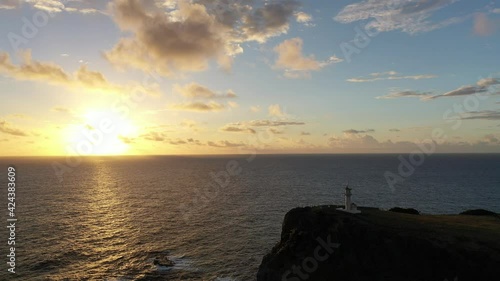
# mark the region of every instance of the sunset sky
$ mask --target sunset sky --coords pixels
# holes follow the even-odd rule
[[[500,6],[497,0],[368,0],[360,1],[168,0],[113,0],[0,0],[0,156],[30,155],[109,154],[141,155],[180,154],[229,154],[253,151],[261,153],[369,153],[410,152],[434,138],[438,152],[500,152]]]

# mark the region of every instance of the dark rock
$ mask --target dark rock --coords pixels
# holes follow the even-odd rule
[[[153,262],[154,265],[169,267],[173,267],[175,264],[174,262],[170,260],[167,256],[162,256],[164,257],[155,257],[154,261]]]
[[[362,213],[355,215],[335,210],[334,206],[329,207],[297,208],[287,213],[283,222],[281,239],[273,249],[263,259],[257,275],[257,281],[297,281],[301,280],[316,281],[363,281],[367,280],[394,281],[438,281],[451,280],[470,281],[493,280],[500,276],[500,243],[498,239],[500,232],[500,225],[497,219],[486,217],[481,220],[480,231],[471,224],[470,229],[464,229],[464,224],[476,222],[476,218],[472,220],[466,216],[410,216],[373,209],[361,208]]]
[[[481,209],[476,209],[474,210],[468,210],[461,213],[460,214],[460,215],[464,215],[481,216],[492,216],[497,217],[500,215],[498,214],[487,210]]]
[[[412,208],[406,208],[394,207],[396,208],[391,208],[389,211],[393,212],[409,214],[419,215],[421,213],[417,210]]]

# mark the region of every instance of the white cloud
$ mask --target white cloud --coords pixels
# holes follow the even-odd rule
[[[310,26],[308,27],[314,26],[313,22],[312,24],[313,18],[311,15],[304,12],[296,12],[294,15],[297,22],[300,23],[304,24],[306,26]]]
[[[58,65],[48,62],[40,62],[32,59],[30,50],[23,52],[21,58],[23,62],[19,65],[12,64],[9,54],[0,51],[0,73],[17,80],[34,81],[38,81],[56,85],[62,85],[73,89],[82,87],[88,90],[104,91],[122,94],[128,94],[136,90],[153,95],[159,95],[159,91],[155,88],[147,88],[137,84],[133,85],[120,85],[109,82],[105,76],[99,72],[89,70],[86,65],[81,66],[74,74],[67,73]]]
[[[0,2],[0,9],[14,9],[20,7],[21,3],[21,0],[2,0],[2,2]]]
[[[28,136],[28,133],[20,129],[14,127],[9,123],[5,121],[1,120],[0,121],[0,132],[6,134],[16,136],[20,136],[24,137]]]
[[[192,102],[172,105],[171,108],[175,110],[185,111],[202,112],[216,112],[224,110],[226,107],[222,104],[212,101],[206,103],[202,102]]]
[[[445,97],[449,97],[464,96],[476,94],[481,93],[486,93],[492,89],[492,86],[500,85],[500,79],[496,78],[485,78],[480,80],[474,85],[466,85],[442,94],[434,94],[431,92],[419,92],[410,90],[397,92],[393,92],[387,95],[377,97],[377,99],[391,99],[405,97],[416,97],[422,100],[430,100]],[[497,92],[493,94],[498,94]]]
[[[438,76],[430,74],[412,75],[401,75],[398,73],[394,71],[389,71],[387,72],[376,73],[372,73],[371,72],[370,77],[360,77],[347,79],[348,82],[359,83],[368,82],[372,82],[384,80],[395,80],[410,79],[415,80],[428,79],[435,78]]]
[[[346,130],[342,132],[345,134],[361,134],[372,133],[376,131],[373,129],[360,130],[350,129],[351,130]]]
[[[275,68],[282,69],[285,71],[285,77],[292,78],[298,78],[309,77],[311,71],[317,71],[331,64],[342,62],[343,60],[334,56],[330,57],[325,61],[317,61],[314,55],[306,56],[302,55],[303,41],[301,38],[295,38],[286,40],[274,48],[274,51],[279,55],[275,63]]]
[[[384,141],[380,141],[370,135],[364,134],[345,134],[342,136],[333,136],[328,139],[328,145],[332,151],[345,152],[368,153],[378,152],[379,153],[410,153],[419,148],[418,144],[430,145],[430,139],[413,142],[405,141],[394,141],[388,140]],[[454,152],[492,152],[497,151],[500,145],[498,136],[490,134],[483,137],[477,140],[469,141],[452,142],[437,140],[440,143],[434,143],[437,147],[437,151],[441,153]]]
[[[285,116],[285,114],[282,110],[279,104],[274,104],[276,105],[270,105],[268,109],[269,115],[272,116],[277,117],[281,117]]]
[[[381,31],[387,31],[400,30],[412,34],[431,31],[437,29],[462,21],[464,18],[455,17],[446,19],[435,23],[430,20],[431,16],[437,11],[457,1],[458,0],[428,0],[424,1],[420,0],[367,0],[345,6],[333,19],[342,23],[350,23],[360,21],[368,21],[366,28]]]
[[[218,93],[213,91],[207,87],[193,82],[189,84],[182,86],[178,85],[174,85],[174,91],[179,93],[185,97],[192,98],[202,98],[206,99],[215,98],[236,98],[237,96],[233,91],[229,89],[224,93]]]
[[[36,9],[44,11],[50,13],[57,13],[66,12],[71,13],[94,14],[106,14],[105,10],[108,3],[108,1],[94,0],[24,0],[24,2]],[[5,3],[0,4],[0,8],[16,8],[20,7],[21,0],[1,0]]]
[[[238,133],[246,133],[255,134],[256,132],[254,129],[239,125],[235,125],[229,124],[219,129],[223,132]]]
[[[288,22],[299,5],[294,0],[287,0],[276,3],[268,3],[261,7],[250,7],[247,1],[237,1],[233,2],[217,0],[212,1],[200,0],[192,2],[180,1],[175,5],[168,4],[169,10],[159,10],[157,6],[150,7],[149,2],[136,0],[114,0],[112,7],[114,20],[122,30],[132,33],[132,36],[123,37],[111,50],[105,52],[105,57],[118,67],[130,67],[149,72],[153,71],[165,76],[175,76],[183,72],[205,71],[209,66],[210,61],[214,60],[224,69],[229,69],[235,56],[244,52],[241,43],[250,41],[265,42],[270,38],[287,32],[289,26]],[[156,5],[162,5],[160,0]]]
[[[434,99],[444,97],[448,97],[463,96],[470,95],[478,93],[485,93],[489,91],[489,87],[492,86],[500,84],[500,79],[496,78],[487,78],[479,80],[476,84],[477,85],[470,85],[462,86],[454,90],[445,93],[440,95],[436,95],[429,98],[430,99]]]
[[[251,105],[250,110],[255,113],[260,112],[261,109],[260,106],[252,106]]]
[[[288,121],[284,120],[280,121],[264,120],[255,120],[248,122],[248,125],[256,127],[271,127],[288,126],[305,125],[305,123],[304,122],[296,121]]]
[[[432,93],[428,92],[423,92],[425,93],[420,92],[407,90],[408,91],[399,91],[393,92],[389,94],[382,96],[377,97],[377,99],[393,99],[405,97],[414,97],[422,99],[428,98],[432,96]]]

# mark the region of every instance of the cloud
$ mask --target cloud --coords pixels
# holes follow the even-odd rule
[[[449,97],[464,96],[489,92],[492,86],[500,85],[500,78],[486,78],[478,80],[475,85],[466,85],[445,93],[443,94],[433,95],[433,92],[421,92],[413,91],[409,90],[400,92],[394,92],[384,96],[377,97],[377,99],[391,99],[405,97],[415,97],[419,98],[424,101],[429,100],[445,97]]]
[[[343,133],[348,134],[361,134],[372,133],[376,131],[373,129],[362,130],[358,130],[350,129],[351,130],[347,130],[343,131]]]
[[[220,63],[229,59],[228,57],[243,51],[232,43],[227,34],[229,30],[208,13],[203,5],[180,1],[175,14],[171,15],[147,10],[146,4],[137,0],[116,0],[112,6],[113,18],[119,27],[123,30],[132,32],[133,36],[121,39],[113,49],[105,53],[105,57],[117,66],[138,68],[146,72],[154,71],[165,76],[171,76],[177,71],[201,71],[207,69],[210,59],[218,59]]]
[[[231,90],[228,90],[223,94],[215,92],[206,87],[194,82],[183,86],[177,85],[174,86],[174,91],[179,93],[185,97],[192,98],[201,98],[205,99],[218,98],[234,98],[238,96]]]
[[[105,10],[106,8],[107,1],[95,0],[29,0],[24,0],[24,2],[36,9],[44,11],[52,14],[56,13],[67,12],[71,13],[92,14],[106,14]],[[14,8],[19,8],[22,1],[10,0],[3,0],[3,2],[7,2],[7,7]],[[6,4],[0,4],[0,9]],[[14,4],[8,5],[9,2]]]
[[[353,78],[347,79],[348,82],[359,83],[367,82],[371,82],[385,80],[394,80],[411,79],[415,80],[428,79],[435,78],[438,76],[429,74],[415,75],[398,75],[400,74],[394,71],[389,71],[387,72],[376,73],[372,73],[371,72],[370,77],[363,77]]]
[[[485,92],[488,90],[484,87],[472,86],[463,86],[459,88],[448,92],[441,95],[436,95],[428,98],[430,99],[434,99],[442,97],[448,97],[459,96],[472,95],[472,94]]]
[[[306,26],[314,26],[313,22],[312,24],[313,18],[311,15],[304,12],[296,12],[294,15],[297,22],[300,23],[304,24]]]
[[[52,63],[40,62],[32,59],[31,55],[31,51],[27,50],[22,55],[22,64],[18,65],[14,65],[11,61],[9,54],[0,51],[0,73],[18,80],[33,81],[40,81],[55,85],[62,85],[72,89],[77,89],[84,88],[88,90],[107,91],[122,94],[127,94],[133,91],[140,91],[152,95],[159,95],[158,89],[146,88],[140,85],[127,85],[125,86],[111,83],[106,79],[102,73],[90,70],[83,64],[73,75],[67,73],[58,65]]]
[[[34,8],[45,11],[51,13],[56,13],[64,11],[65,7],[65,6],[62,1],[54,0],[25,0],[25,2],[31,4]]]
[[[297,2],[289,0],[272,3],[268,3],[262,7],[250,7],[248,1],[211,1],[201,0],[193,2],[185,1],[180,1],[175,5],[167,4],[167,11],[156,6],[152,7],[148,1],[130,0],[115,0],[111,6],[113,13],[113,19],[120,28],[132,35],[123,38],[110,50],[105,53],[105,57],[116,66],[124,68],[130,67],[142,70],[146,72],[156,72],[164,76],[176,76],[181,72],[192,72],[203,71],[208,68],[210,61],[215,60],[223,69],[229,69],[235,56],[243,52],[242,43],[252,41],[263,43],[269,38],[285,33],[288,29],[288,21],[298,6]]]
[[[221,141],[217,142],[209,141],[207,143],[208,146],[220,148],[230,148],[246,146],[242,143],[235,143],[228,141]]]
[[[430,92],[423,92],[425,93],[415,91],[411,91],[407,90],[409,91],[393,92],[384,96],[375,97],[378,99],[393,99],[405,97],[416,97],[422,99],[432,97],[432,93]]]
[[[308,132],[307,132],[301,132],[300,135],[303,136],[308,136],[312,134]]]
[[[38,62],[31,59],[31,52],[27,51],[22,55],[23,64],[19,66],[14,65],[11,61],[8,53],[4,52],[0,52],[0,72],[6,75],[19,80],[29,80],[48,81],[49,83],[66,84],[71,82],[70,76],[59,66],[54,64]]]
[[[141,137],[146,140],[150,141],[159,142],[164,142],[171,145],[202,145],[202,143],[198,140],[192,138],[184,139],[186,140],[178,138],[174,139],[169,138],[166,133],[161,132],[151,131],[147,133],[140,136]],[[130,144],[135,142],[135,138],[126,138],[121,136],[119,137],[124,143],[128,143]]]
[[[500,111],[488,110],[484,110],[486,111],[477,111],[469,112],[460,119],[469,120],[500,120]]]
[[[329,138],[327,143],[331,151],[365,153],[375,152],[382,153],[412,153],[420,147],[419,144],[423,144],[429,146],[430,139],[413,142],[405,141],[401,141],[395,142],[390,140],[380,141],[369,135],[349,134],[345,134],[339,137],[333,136]],[[473,141],[445,142],[434,143],[439,153],[460,152],[497,152],[500,147],[500,143],[498,141],[498,136],[490,134],[478,140]]]
[[[188,144],[195,145],[202,145],[202,144],[199,140],[191,138],[188,138],[187,140]]]
[[[275,65],[276,68],[285,70],[285,77],[290,78],[298,78],[309,77],[311,71],[317,71],[331,64],[342,62],[343,60],[334,56],[325,61],[319,61],[315,59],[314,55],[307,56],[307,57],[302,54],[303,40],[297,37],[292,39],[286,40],[274,48],[274,50],[278,55]]]
[[[68,108],[59,106],[57,106],[51,109],[55,112],[68,114],[72,113],[72,110]]]
[[[399,132],[402,130],[395,128],[391,129],[388,130],[391,132]]]
[[[180,104],[175,104],[171,106],[172,109],[184,111],[203,112],[216,112],[221,111],[225,109],[225,105],[212,101],[206,103],[202,102],[192,102]]]
[[[274,104],[276,105],[270,105],[268,109],[269,115],[272,116],[277,117],[281,117],[285,116],[285,114],[282,110],[279,104]]]
[[[20,136],[25,137],[29,135],[28,133],[22,130],[12,127],[13,126],[9,123],[3,120],[1,120],[0,123],[0,132],[11,135],[16,136]]]
[[[338,147],[343,148],[347,147],[368,148],[373,149],[378,147],[379,143],[376,139],[371,136],[366,134],[364,135],[355,134],[351,134],[347,133],[342,137],[329,137],[328,142],[329,146],[334,147]]]
[[[245,15],[243,15],[242,26],[241,28],[246,41],[256,41],[262,43],[266,42],[270,38],[287,32],[289,28],[289,20],[294,14],[296,10],[300,5],[299,2],[291,0],[281,1],[272,3],[268,3],[264,6],[260,7]]]
[[[251,126],[258,127],[269,127],[288,126],[305,125],[305,123],[304,122],[290,121],[281,121],[261,120],[254,120],[247,123]]]
[[[360,21],[368,21],[366,29],[374,29],[380,32],[398,30],[412,34],[431,31],[461,22],[465,19],[460,17],[449,18],[436,23],[430,20],[431,16],[437,11],[457,1],[455,0],[367,0],[344,7],[333,19],[342,23],[350,23]]]
[[[192,130],[197,131],[198,129],[198,123],[196,121],[190,120],[183,120],[180,124],[181,127],[192,129]]]
[[[269,128],[268,131],[276,135],[279,135],[284,134],[284,131],[276,129],[277,128]]]
[[[151,141],[162,142],[166,140],[166,137],[164,133],[154,132],[156,131],[152,131],[142,135],[140,136],[144,138],[145,139]]]
[[[496,22],[493,22],[495,21],[489,19],[487,14],[485,13],[476,13],[474,17],[474,27],[473,29],[475,34],[479,36],[488,36],[494,34],[496,30],[497,26]]]
[[[486,78],[480,80],[475,84],[477,85],[470,85],[462,86],[456,89],[440,95],[436,95],[426,98],[427,99],[434,99],[444,97],[448,97],[463,96],[475,94],[488,92],[489,88],[489,87],[500,84],[500,79],[496,78]]]
[[[168,143],[172,145],[181,145],[188,144],[188,142],[180,139],[176,139],[178,140],[168,140]]]
[[[221,128],[220,131],[227,132],[233,132],[246,133],[255,134],[256,132],[254,129],[250,128],[242,127],[231,125],[230,124]]]
[[[21,0],[3,0],[0,4],[0,9],[14,9],[20,7],[21,3]]]
[[[132,138],[119,135],[118,138],[119,139],[124,143],[127,144],[132,144],[136,141],[134,140],[136,139]]]
[[[261,108],[260,110],[260,106],[252,106],[251,105],[250,110],[255,113],[260,112]]]
[[[230,108],[238,108],[239,106],[240,105],[236,102],[232,101],[228,101],[227,104],[228,104]]]
[[[500,79],[496,78],[491,78],[485,78],[478,81],[477,84],[480,87],[488,87],[500,84]]]
[[[484,141],[488,142],[486,143],[495,144],[499,144],[500,142],[499,138],[495,135],[491,134],[487,134],[489,135],[484,136]]]

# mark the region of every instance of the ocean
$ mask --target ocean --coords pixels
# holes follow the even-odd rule
[[[397,171],[403,160],[396,154],[386,155],[268,155],[190,156],[106,157],[89,157],[71,167],[66,165],[66,158],[58,157],[43,158],[39,157],[0,158],[2,194],[5,208],[3,221],[7,226],[7,167],[13,164],[16,170],[16,274],[7,273],[8,228],[1,227],[3,266],[0,276],[2,280],[254,280],[262,258],[280,238],[282,220],[288,210],[300,206],[342,204],[344,187],[348,181],[353,191],[353,200],[357,205],[387,208],[396,206],[415,208],[424,213],[437,214],[449,214],[477,208],[500,212],[500,155],[482,155],[474,154],[450,155],[436,154],[412,163],[407,154],[403,156],[407,161],[402,174]],[[175,263],[173,268],[154,264],[155,257],[167,257]],[[66,169],[59,179],[54,172],[53,163],[65,164]],[[399,182],[392,186],[387,182],[386,175],[398,176]]]

